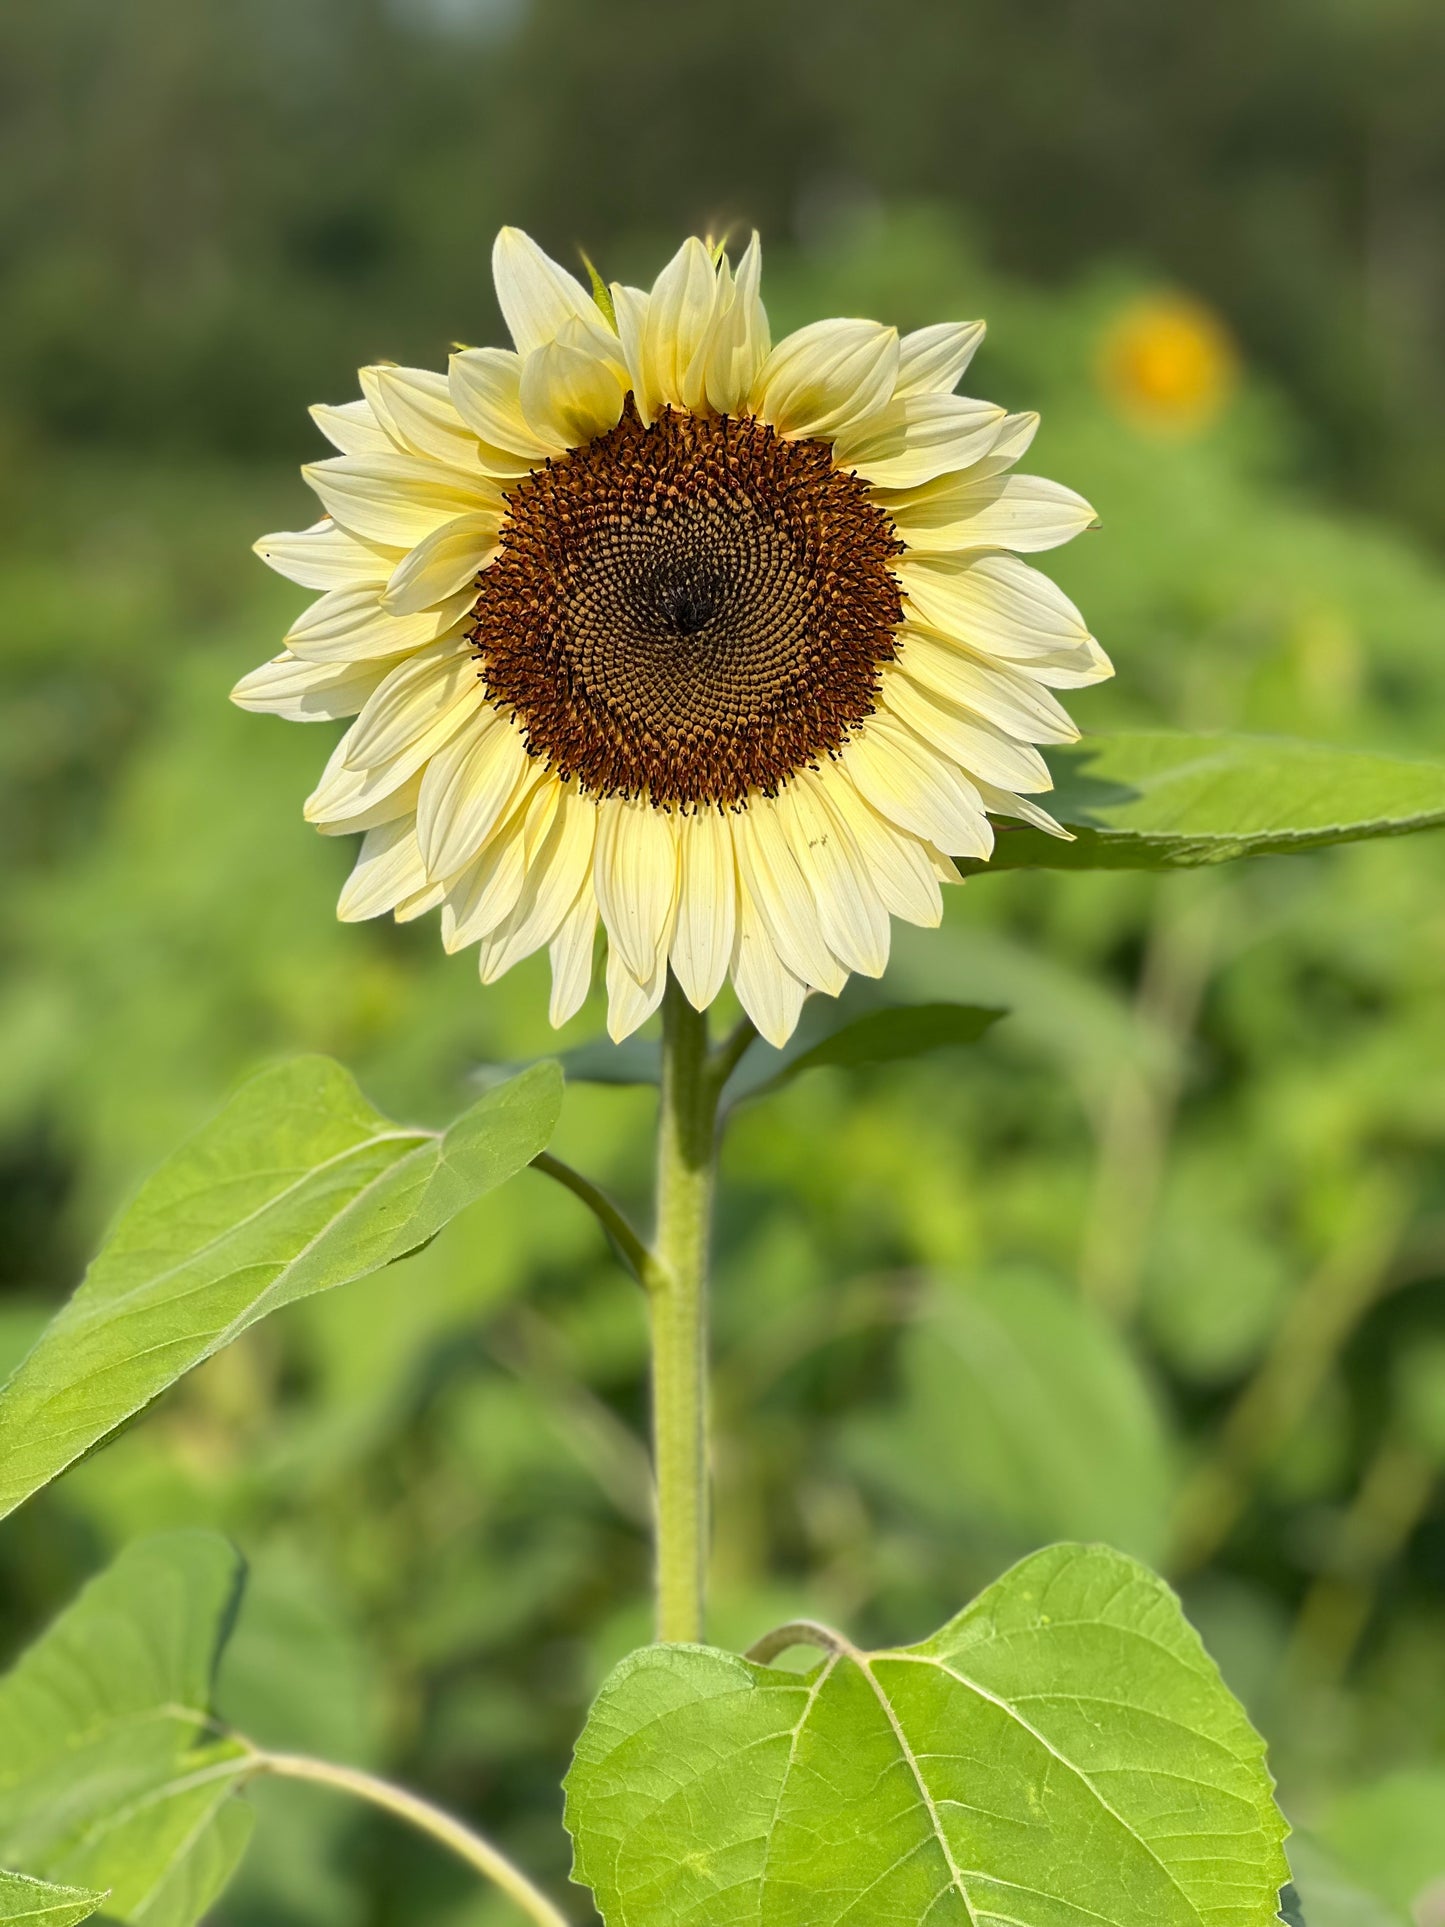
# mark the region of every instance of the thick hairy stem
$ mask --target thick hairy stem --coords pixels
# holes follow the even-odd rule
[[[715,1163],[717,1082],[709,1069],[707,1019],[691,1007],[675,980],[669,979],[664,1002],[663,1064],[658,1138],[656,1231],[652,1255],[655,1269],[649,1281],[652,1327],[653,1423],[656,1494],[657,1637],[662,1641],[691,1642],[703,1639],[708,1528],[707,1281]]]
[[[422,1831],[446,1847],[503,1891],[539,1927],[571,1927],[565,1915],[497,1848],[457,1820],[416,1795],[365,1772],[300,1755],[257,1752],[251,1769],[280,1777],[310,1781],[359,1798]]]

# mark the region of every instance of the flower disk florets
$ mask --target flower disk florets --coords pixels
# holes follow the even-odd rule
[[[825,443],[784,440],[757,419],[697,416],[669,408],[645,427],[630,402],[618,426],[509,490],[498,558],[482,573],[470,634],[491,700],[516,714],[530,752],[595,796],[647,797],[654,805],[740,805],[752,791],[772,796],[794,772],[833,753],[875,707],[880,665],[893,657],[902,597],[888,563],[903,547],[860,479],[836,469]]]

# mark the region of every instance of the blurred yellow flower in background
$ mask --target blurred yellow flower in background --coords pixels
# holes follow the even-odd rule
[[[1208,428],[1230,403],[1239,381],[1239,357],[1231,332],[1210,308],[1191,296],[1154,294],[1132,301],[1116,316],[1102,338],[1098,360],[1099,384],[1119,412],[1141,427],[1165,434],[1190,435]]]

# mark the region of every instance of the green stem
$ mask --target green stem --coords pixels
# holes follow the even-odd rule
[[[663,1004],[663,1060],[658,1143],[656,1221],[651,1282],[654,1468],[656,1484],[656,1549],[657,1637],[666,1642],[697,1642],[703,1638],[708,1529],[707,1358],[707,1277],[716,1149],[717,1080],[709,1073],[707,1018],[693,1009],[670,976]]]
[[[565,1187],[591,1210],[602,1226],[616,1250],[638,1281],[650,1287],[653,1259],[644,1242],[615,1202],[592,1181],[557,1157],[545,1151],[533,1158],[532,1167]]]
[[[260,1751],[253,1757],[252,1770],[327,1786],[361,1799],[429,1835],[491,1881],[539,1927],[571,1927],[565,1915],[496,1847],[448,1814],[410,1792],[367,1773],[306,1756]]]

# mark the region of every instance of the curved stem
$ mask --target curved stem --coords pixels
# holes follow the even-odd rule
[[[657,1271],[651,1287],[654,1463],[656,1484],[656,1559],[657,1637],[668,1642],[697,1642],[703,1638],[708,1527],[707,1360],[707,1275],[715,1164],[717,1084],[709,1073],[707,1019],[690,1006],[675,979],[669,977],[663,1005],[663,1058],[657,1164],[657,1217],[653,1256]]]
[[[308,1781],[348,1793],[412,1825],[445,1846],[510,1897],[538,1927],[571,1927],[566,1917],[498,1848],[451,1816],[408,1791],[362,1771],[304,1756],[260,1751],[254,1757],[254,1769],[280,1777]]]
[[[619,1254],[638,1281],[650,1288],[655,1270],[654,1260],[646,1245],[619,1207],[601,1188],[565,1162],[545,1150],[531,1160],[533,1168],[557,1181],[582,1201],[598,1220]]]
[[[785,1624],[764,1635],[749,1648],[743,1657],[763,1666],[795,1646],[807,1646],[835,1655],[858,1657],[858,1650],[844,1636],[816,1621],[799,1620]]]

